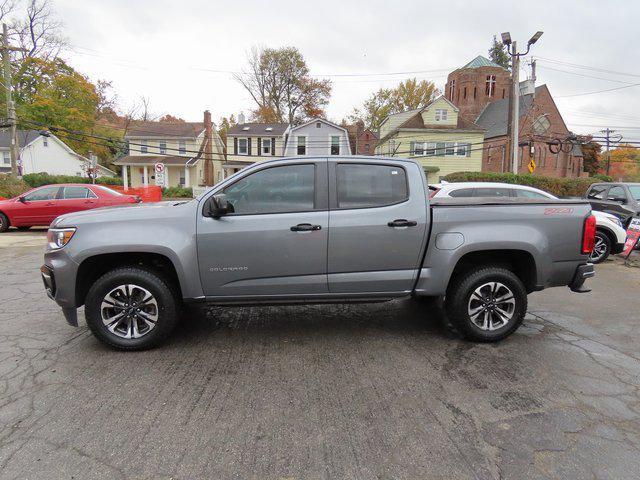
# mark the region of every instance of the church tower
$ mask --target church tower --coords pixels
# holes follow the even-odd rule
[[[445,97],[459,108],[461,114],[471,121],[475,121],[479,114],[488,103],[510,97],[511,80],[509,70],[482,56],[476,56],[471,62],[449,74],[445,88]]]

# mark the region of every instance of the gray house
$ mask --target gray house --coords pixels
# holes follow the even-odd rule
[[[348,131],[342,127],[324,119],[316,118],[305,123],[291,128],[286,143],[284,157],[301,156],[347,155],[352,155],[349,143]]]

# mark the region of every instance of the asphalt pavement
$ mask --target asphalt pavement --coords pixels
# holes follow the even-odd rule
[[[123,353],[107,349],[90,335],[80,315],[81,328],[68,327],[58,307],[46,297],[39,276],[44,240],[42,232],[11,232],[0,237],[0,479],[491,479],[579,478],[634,479],[640,477],[640,268],[627,268],[618,261],[598,265],[591,294],[573,294],[563,287],[536,293],[530,296],[530,313],[517,333],[499,344],[476,344],[460,340],[434,306],[406,300],[382,304],[209,309],[184,320],[169,342],[152,351]]]

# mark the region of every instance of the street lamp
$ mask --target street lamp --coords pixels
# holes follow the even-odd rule
[[[518,52],[516,42],[512,40],[509,32],[501,33],[502,43],[507,47],[507,51],[512,58],[512,80],[513,88],[510,98],[512,145],[512,170],[514,174],[518,174],[519,126],[519,96],[520,91],[519,84],[519,58],[528,54],[532,45],[536,43],[544,33],[538,30],[527,42],[527,47],[525,52]]]

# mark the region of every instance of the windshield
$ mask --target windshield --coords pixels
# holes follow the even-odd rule
[[[632,196],[635,200],[640,200],[640,185],[629,185],[629,189]]]

